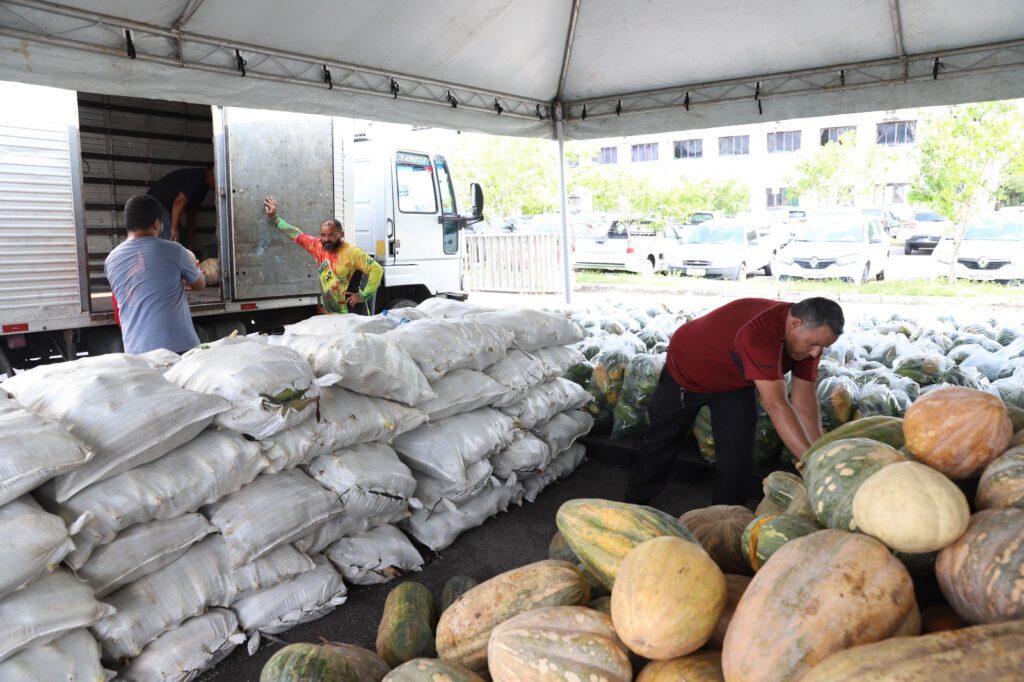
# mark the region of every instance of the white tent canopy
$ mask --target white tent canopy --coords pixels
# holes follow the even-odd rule
[[[0,78],[93,92],[338,115],[523,136],[554,137],[553,115],[562,115],[566,140],[708,127],[755,121],[1024,96],[1024,2],[1017,0],[780,0],[757,2],[746,0],[417,0],[297,0],[80,0],[58,4],[33,0],[0,1]]]

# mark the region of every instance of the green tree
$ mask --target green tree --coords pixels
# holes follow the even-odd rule
[[[879,188],[877,179],[885,177],[887,169],[893,161],[891,152],[876,145],[862,147],[858,145],[855,130],[844,134],[835,142],[830,142],[817,148],[798,162],[795,170],[787,180],[787,184],[798,196],[808,198],[820,207],[853,204],[859,196],[874,196]]]
[[[1020,136],[1024,130],[1024,117],[1014,102],[1001,101],[953,106],[943,113],[926,117],[922,123],[917,152],[919,156],[919,169],[910,191],[910,201],[925,203],[949,218],[956,224],[956,240],[950,270],[950,277],[955,279],[955,265],[967,219],[996,193],[1008,173],[1013,177],[1020,169],[1019,158],[1024,151]]]

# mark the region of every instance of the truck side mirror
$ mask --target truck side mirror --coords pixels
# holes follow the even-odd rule
[[[472,202],[471,215],[475,218],[480,218],[483,216],[484,200],[483,191],[481,185],[477,183],[471,183],[470,190],[472,197]]]

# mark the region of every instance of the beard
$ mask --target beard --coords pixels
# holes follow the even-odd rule
[[[341,241],[340,239],[336,241],[321,240],[322,245],[326,250],[331,251],[335,251],[341,245]]]

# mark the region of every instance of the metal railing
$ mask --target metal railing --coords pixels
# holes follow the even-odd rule
[[[483,291],[537,293],[562,293],[560,234],[465,234],[463,259],[464,287],[470,291]]]

